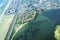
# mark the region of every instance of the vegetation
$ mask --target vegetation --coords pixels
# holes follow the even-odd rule
[[[60,40],[60,25],[57,25],[56,27],[55,34],[55,38],[58,40]]]

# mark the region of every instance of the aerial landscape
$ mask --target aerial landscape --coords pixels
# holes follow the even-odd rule
[[[58,0],[0,0],[0,40],[60,40],[60,0],[56,1]]]

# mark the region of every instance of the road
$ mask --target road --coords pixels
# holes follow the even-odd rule
[[[0,40],[4,40],[8,30],[9,30],[9,27],[13,19],[14,15],[4,15],[3,19],[0,24]]]
[[[19,15],[15,15],[11,24],[10,23],[10,27],[7,33],[5,40],[9,40],[10,36],[12,32],[17,19],[17,16]]]

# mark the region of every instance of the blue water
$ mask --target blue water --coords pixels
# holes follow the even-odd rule
[[[4,0],[0,0],[0,4],[2,1]]]
[[[0,15],[2,13],[5,7],[8,2],[8,0],[0,0],[0,5],[2,2],[2,6],[0,8]]]
[[[54,24],[60,24],[60,9],[52,9],[50,10],[44,11],[42,15],[47,17],[53,21],[56,23]]]

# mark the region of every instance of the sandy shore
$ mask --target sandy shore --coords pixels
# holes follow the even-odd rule
[[[8,31],[10,25],[13,19],[14,15],[5,15],[3,18],[2,22],[0,24],[0,40],[4,40]]]

